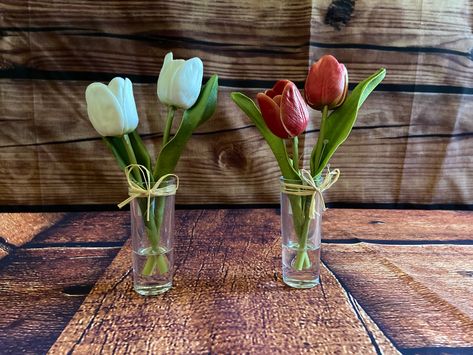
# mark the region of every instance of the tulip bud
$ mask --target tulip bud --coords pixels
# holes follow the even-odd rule
[[[274,84],[272,89],[267,90],[263,93],[257,94],[257,99],[264,121],[273,134],[281,138],[288,138],[300,135],[306,128],[308,123],[309,115],[307,107],[300,93],[295,84],[287,80],[280,80]]]
[[[336,58],[330,55],[325,55],[311,66],[305,84],[305,97],[308,105],[317,110],[322,110],[324,106],[328,106],[328,109],[333,109],[343,104],[347,95],[348,85],[348,76],[346,68],[343,64],[339,63]]]
[[[159,75],[157,87],[157,94],[160,101],[166,105],[173,106],[178,108],[187,109],[193,106],[199,96],[201,88],[203,76],[203,64],[200,58],[195,57],[186,61],[181,59],[179,60],[173,60],[173,55],[170,51],[165,57],[163,65]]]
[[[87,87],[85,95],[87,104],[87,110],[89,118],[93,126],[100,135],[105,136],[121,136],[135,130],[138,124],[138,116],[134,99],[133,94],[132,84],[130,80],[116,77],[107,86],[101,83],[96,82],[91,84]]]

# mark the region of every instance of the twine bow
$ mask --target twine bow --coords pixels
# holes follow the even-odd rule
[[[282,184],[281,191],[290,195],[303,196],[311,196],[311,199],[309,211],[309,215],[311,219],[315,219],[315,217],[320,215],[316,210],[316,196],[319,195],[323,211],[326,210],[325,204],[323,196],[323,192],[331,187],[338,179],[340,175],[340,170],[335,168],[332,172],[327,166],[327,172],[321,184],[318,187],[309,171],[302,169],[300,172],[300,176],[303,184],[291,183],[283,182]]]
[[[136,198],[141,197],[147,197],[147,208],[146,213],[148,222],[149,220],[151,197],[162,196],[168,196],[176,194],[179,184],[179,179],[177,175],[173,174],[167,174],[158,179],[155,184],[151,186],[151,175],[149,171],[145,166],[137,164],[130,164],[125,169],[125,174],[129,187],[129,197],[120,203],[117,207],[121,208]],[[145,178],[142,183],[137,183],[131,176],[131,172],[138,167],[140,175]],[[176,179],[176,184],[172,184],[162,187],[159,186],[169,177],[173,175]]]

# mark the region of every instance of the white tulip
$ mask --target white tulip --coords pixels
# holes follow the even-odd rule
[[[173,55],[170,51],[165,57],[163,65],[159,75],[157,93],[159,99],[162,103],[179,108],[187,109],[193,106],[199,96],[201,88],[203,75],[203,64],[200,58],[195,57],[186,61],[181,59],[179,60],[173,60]]]
[[[135,130],[138,124],[138,116],[135,102],[133,94],[132,84],[130,80],[116,77],[107,86],[101,83],[96,82],[89,85],[86,90],[87,113],[93,126],[100,135],[105,136],[121,136]]]

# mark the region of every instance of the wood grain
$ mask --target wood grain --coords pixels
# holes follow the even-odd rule
[[[472,4],[466,0],[461,0],[447,3],[431,0],[422,3],[404,0],[391,1],[385,0],[374,3],[368,0],[357,0],[353,17],[346,27],[339,31],[323,22],[331,0],[309,2],[304,0],[281,2],[276,0],[259,3],[249,0],[240,1],[237,5],[229,0],[209,1],[204,4],[196,0],[171,5],[155,1],[126,2],[115,0],[103,1],[99,3],[81,0],[67,1],[68,11],[64,12],[65,1],[5,1],[0,2],[3,12],[1,26],[9,28],[63,28],[69,32],[98,32],[116,34],[140,34],[155,40],[158,44],[172,46],[172,41],[186,42],[187,46],[192,46],[192,40],[222,43],[233,43],[237,46],[246,45],[261,46],[260,38],[277,39],[281,46],[295,46],[302,41],[308,41],[308,36],[301,39],[300,34],[310,32],[311,41],[327,43],[345,43],[408,46],[435,47],[469,51],[471,47]]]
[[[384,243],[409,245],[410,244],[428,245],[430,243],[440,244],[459,243],[469,243],[473,236],[472,212],[463,211],[420,211],[390,210],[342,209],[330,208],[323,214],[323,240],[330,243],[338,243],[349,242],[358,243],[362,242],[373,243]],[[280,223],[275,219],[272,223]]]
[[[79,307],[92,286],[117,253],[118,248],[48,248],[46,245],[44,249],[25,249],[3,259],[0,265],[0,305],[2,312],[0,319],[0,327],[2,334],[0,341],[0,347],[3,353],[19,353],[32,354],[45,353],[60,333],[71,317]]]
[[[2,334],[0,345],[2,353],[21,353],[33,354],[44,353],[48,350],[80,305],[96,281],[120,249],[124,241],[129,235],[129,212],[97,212],[87,213],[0,213],[2,235],[11,236],[8,240],[12,243],[17,242],[19,247],[11,251],[7,258],[0,262],[0,305],[2,312],[0,327]]]
[[[473,266],[471,253],[473,213],[456,211],[373,210],[330,209],[324,214],[322,258],[328,268],[322,268],[322,285],[309,291],[297,291],[283,287],[280,276],[280,235],[278,209],[178,210],[176,214],[176,272],[174,289],[160,297],[147,299],[135,295],[131,288],[129,245],[120,252],[89,294],[90,290],[116,253],[129,233],[129,212],[69,213],[0,262],[0,305],[2,309],[0,346],[4,352],[45,353],[54,342],[51,353],[116,352],[132,353],[136,351],[215,353],[241,352],[380,353],[459,353],[472,351],[471,334],[473,323],[473,310],[470,300]],[[31,214],[19,214],[13,227],[21,230],[21,215],[25,226],[31,225]],[[34,214],[45,221],[55,214]],[[0,219],[6,221],[9,214],[0,214]]]
[[[47,214],[33,213],[2,213],[0,216],[0,260],[4,257],[15,252],[16,248],[29,242],[39,233],[49,228],[63,218],[64,213],[51,213]]]
[[[471,102],[473,74],[471,49],[473,45],[471,1],[462,0],[446,3],[436,0],[417,2],[403,0],[357,1],[350,20],[339,30],[325,22],[331,1],[268,1],[261,3],[245,0],[236,4],[228,0],[202,2],[194,0],[170,4],[160,1],[62,1],[0,1],[0,104],[0,119],[3,133],[0,137],[0,172],[5,178],[0,181],[0,205],[115,204],[127,194],[122,175],[86,119],[84,88],[92,81],[105,80],[117,75],[132,77],[135,83],[135,95],[141,120],[140,129],[154,156],[163,130],[163,108],[157,104],[155,84],[165,53],[172,50],[177,58],[201,57],[205,64],[205,74],[218,73],[221,85],[218,109],[212,121],[202,127],[185,150],[177,170],[183,182],[178,199],[179,204],[226,203],[276,203],[278,169],[268,148],[254,128],[228,97],[229,92],[243,89],[253,97],[281,77],[295,80],[301,88],[310,62],[324,54],[331,53],[348,66],[350,83],[356,83],[380,67],[387,67],[388,73],[379,91],[371,96],[362,110],[355,131],[333,159],[332,165],[342,169],[342,180],[326,195],[329,201],[345,203],[404,203],[471,206],[473,202],[473,160]],[[312,121],[305,137],[304,159],[308,159],[320,120],[319,113],[312,112]]]
[[[192,225],[191,234],[177,238],[176,252],[178,256],[175,286],[169,293],[155,299],[145,299],[136,295],[131,288],[129,247],[123,248],[49,352],[53,354],[59,353],[108,352],[129,353],[145,352],[156,353],[228,353],[234,351],[256,353],[298,353],[304,351],[315,353],[359,352],[376,353],[374,345],[368,338],[365,327],[356,316],[346,295],[332,274],[323,269],[323,286],[307,291],[293,291],[283,286],[279,277],[279,257],[280,249],[277,226],[266,223],[267,216],[275,213],[255,210],[205,211],[187,221],[187,229]],[[375,345],[389,353],[395,353],[395,349],[379,331],[380,342]]]
[[[326,194],[329,202],[444,203],[473,203],[473,142],[468,135],[473,131],[473,126],[468,114],[473,108],[473,102],[456,95],[417,94],[376,92],[366,102],[350,137],[333,158],[331,165],[342,169],[342,179]],[[33,95],[37,103],[25,125],[32,126],[33,135],[27,138],[15,127],[18,121],[25,120],[23,113],[3,109],[4,125],[9,133],[0,149],[2,156],[0,171],[6,178],[0,182],[1,190],[11,192],[1,197],[0,204],[52,204],[117,203],[126,197],[124,179],[112,157],[88,121],[83,95],[87,82],[47,83],[40,81],[10,81],[0,89],[5,97],[14,97],[19,103]],[[222,89],[219,96],[219,106],[214,118],[200,128],[189,143],[177,167],[177,172],[182,180],[178,203],[277,203],[279,170],[269,148],[246,116],[234,105],[229,96],[232,89]],[[162,105],[156,104],[154,84],[135,85],[135,95],[141,120],[139,128],[152,155],[156,155],[163,126]],[[320,113],[311,110],[312,118],[307,132],[300,141],[305,146],[304,159],[306,166],[317,137],[316,130],[320,123]],[[430,110],[437,112],[435,123],[431,123]],[[246,94],[254,98],[258,90],[245,90]],[[15,176],[30,176],[29,180],[18,180]],[[448,114],[458,109],[456,117]],[[393,109],[385,110],[386,104]]]
[[[419,53],[418,51],[393,53],[389,51],[375,49],[309,47],[306,40],[305,45],[292,50],[283,56],[276,56],[266,48],[262,51],[250,48],[245,50],[238,46],[220,51],[216,54],[212,49],[204,46],[198,46],[190,50],[187,42],[172,47],[174,54],[177,58],[197,56],[201,57],[205,64],[205,72],[208,76],[213,73],[217,73],[224,84],[232,80],[247,86],[254,86],[253,81],[263,81],[267,87],[276,79],[285,78],[301,83],[305,80],[309,64],[325,54],[332,54],[348,68],[350,82],[357,83],[370,75],[382,66],[388,68],[388,74],[382,84],[400,84],[413,86],[434,85],[471,88],[473,80],[472,61],[470,57],[448,53]],[[28,42],[14,33],[5,39],[3,60],[6,67],[62,73],[66,77],[75,73],[120,73],[120,75],[136,76],[136,81],[156,80],[160,70],[164,56],[170,49],[166,47],[157,48],[153,41],[134,41],[121,38],[113,38],[82,35],[74,35],[70,36],[54,32],[27,32]],[[275,37],[273,47],[275,53],[280,44]],[[44,73],[44,78],[51,76]]]
[[[471,246],[455,246],[451,245],[431,246],[426,245],[416,246],[395,245],[385,246],[364,244],[345,246],[328,244],[323,246],[322,259],[353,295],[364,309],[395,344],[400,349],[418,348],[426,346],[430,348],[440,347],[451,348],[473,348],[473,340],[471,336],[473,330],[473,308],[471,304],[471,293],[473,282],[470,274],[473,269]],[[431,233],[437,234],[432,228]]]

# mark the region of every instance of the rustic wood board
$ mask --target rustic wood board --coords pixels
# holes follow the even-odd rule
[[[0,213],[0,237],[10,245],[19,246],[28,242],[39,233],[57,223],[64,217],[65,213]]]
[[[0,262],[0,305],[3,311],[0,328],[5,336],[0,339],[0,347],[8,352],[44,353],[64,330],[50,352],[62,353],[74,346],[73,352],[80,353],[84,350],[131,352],[135,349],[193,349],[197,352],[228,353],[236,343],[241,351],[276,352],[281,349],[324,353],[343,352],[425,353],[456,354],[473,350],[470,333],[473,322],[473,309],[470,300],[472,287],[472,213],[455,211],[414,211],[329,209],[324,216],[324,240],[322,257],[329,269],[322,269],[322,286],[309,291],[293,291],[283,286],[280,277],[279,215],[276,209],[178,210],[176,214],[176,273],[174,289],[162,297],[147,299],[136,296],[131,288],[129,246],[123,249],[79,308],[90,289],[119,249],[128,234],[129,212],[69,213],[48,228],[40,231],[34,240],[18,248]],[[146,342],[152,332],[165,327],[161,336],[153,335],[152,342]],[[15,228],[21,229],[21,215],[15,215]],[[36,214],[37,220],[48,220],[48,214]],[[24,214],[25,225],[31,224],[31,214]],[[13,214],[1,214],[3,222]],[[169,329],[179,336],[169,336]]]
[[[178,258],[174,289],[158,298],[143,298],[136,295],[131,288],[130,251],[128,246],[122,250],[86,299],[79,310],[51,349],[50,354],[61,353],[106,352],[129,353],[147,352],[154,353],[193,353],[266,352],[276,353],[309,351],[313,353],[341,352],[374,353],[381,348],[387,353],[396,353],[395,349],[379,330],[371,329],[377,338],[370,339],[367,334],[368,325],[359,320],[347,295],[330,272],[322,271],[322,286],[311,290],[295,291],[283,286],[280,279],[280,249],[277,224],[266,224],[266,215],[275,216],[274,210],[263,213],[246,210],[215,210],[202,212],[186,222],[192,227],[190,236],[178,237],[176,251]]]
[[[438,0],[421,1],[358,0],[344,27],[326,23],[328,10],[334,1],[267,1],[262,3],[246,0],[235,3],[228,0],[179,2],[173,6],[161,1],[70,1],[64,14],[62,2],[27,1],[1,1],[0,116],[4,133],[0,139],[0,173],[7,177],[0,182],[1,204],[113,204],[125,195],[123,177],[87,122],[84,104],[84,89],[90,81],[105,81],[117,75],[130,77],[136,83],[135,90],[141,121],[140,131],[146,133],[149,146],[156,146],[163,128],[162,111],[156,104],[155,84],[165,53],[172,50],[176,57],[200,56],[205,62],[205,76],[218,72],[222,89],[215,118],[202,128],[184,152],[178,173],[185,178],[178,203],[273,203],[277,201],[277,186],[267,180],[280,175],[269,150],[227,95],[244,87],[252,96],[282,77],[295,80],[301,88],[310,62],[326,53],[334,54],[348,67],[351,84],[356,83],[381,66],[388,68],[388,74],[377,92],[363,108],[357,130],[331,163],[343,169],[344,179],[328,194],[331,201],[347,203],[402,203],[471,205],[473,201],[473,168],[472,124],[470,119],[473,72],[471,59],[473,4],[467,0],[446,3]],[[313,112],[313,122],[304,140],[313,143],[320,116]]]
[[[471,203],[473,199],[473,142],[468,135],[473,129],[473,121],[468,119],[473,103],[455,95],[444,95],[377,92],[369,98],[349,139],[339,150],[332,160],[332,166],[342,169],[342,178],[327,194],[327,200],[332,202],[441,203]],[[23,112],[0,108],[8,133],[0,150],[2,157],[0,172],[7,177],[0,182],[0,189],[11,192],[0,197],[0,204],[52,204],[117,203],[126,197],[126,188],[123,175],[87,119],[83,93],[88,82],[47,83],[35,80],[32,89],[30,81],[11,81],[0,88],[4,96],[27,100],[33,95],[36,99],[35,114],[26,119]],[[198,130],[185,150],[176,170],[182,181],[177,203],[276,203],[278,199],[278,182],[279,170],[270,150],[257,131],[233,103],[228,95],[235,89],[223,88],[219,96],[219,107],[214,118]],[[162,106],[156,103],[155,84],[139,84],[134,87],[141,119],[139,130],[154,157],[160,144],[163,121],[158,117],[163,117]],[[320,113],[311,110],[312,118],[306,134],[302,138],[306,165],[317,136]],[[432,109],[439,113],[435,124],[431,124],[429,115]],[[463,108],[453,120],[449,114],[459,107]],[[29,127],[36,133],[29,137],[22,132]],[[259,89],[243,91],[254,98]],[[19,121],[26,127],[22,130],[14,129]],[[17,180],[18,175],[30,177],[24,180]],[[386,111],[386,104],[394,109]]]
[[[66,246],[114,246],[123,244],[129,236],[130,230],[130,224],[129,211],[112,212],[110,211],[104,211],[100,212],[79,212],[67,213],[63,219],[59,221],[52,227],[37,235],[33,242],[35,247],[41,247],[49,245]],[[44,213],[45,216],[50,213]]]
[[[0,320],[0,327],[2,335],[0,339],[0,352],[14,354],[18,353],[33,354],[45,353],[57,338],[103,271],[109,264],[118,251],[120,247],[98,248],[63,248],[45,245],[41,248],[32,248],[20,249],[0,261],[0,306],[2,313]]]
[[[125,35],[136,34],[143,40],[151,40],[160,45],[170,45],[184,43],[189,47],[210,43],[232,43],[236,46],[260,46],[263,39],[265,44],[280,43],[281,50],[309,39],[316,43],[373,44],[383,46],[392,45],[402,47],[434,47],[467,51],[471,48],[472,4],[467,0],[460,0],[447,3],[434,0],[421,2],[402,0],[381,0],[375,3],[368,0],[358,0],[348,25],[341,31],[323,23],[331,0],[314,1],[310,2],[303,0],[282,2],[277,0],[256,3],[251,0],[240,1],[237,5],[229,0],[210,1],[204,4],[197,0],[171,5],[162,2],[148,1],[137,2],[110,1],[94,3],[77,1],[68,1],[68,11],[64,12],[63,4],[59,2],[30,1],[26,2],[2,2],[2,26],[15,29],[36,28],[60,31],[73,35],[79,33],[93,33]]]
[[[356,245],[343,245],[323,244],[322,260],[337,275],[344,286],[383,331],[401,351],[408,350],[413,351],[420,348],[441,349],[447,354],[473,350],[473,308],[471,302],[473,259],[473,252],[471,244],[467,246],[439,245],[410,245],[367,245],[363,243]]]
[[[40,232],[50,227],[59,221],[64,215],[64,213],[50,213],[46,214],[38,213],[0,213],[0,259],[12,252],[18,247],[30,241]]]
[[[384,210],[348,209],[328,209],[323,216],[323,239],[330,243],[354,243],[365,242],[377,244],[382,243],[411,245],[416,244],[469,244],[473,238],[473,213],[465,211],[442,211],[416,210],[411,211],[401,210]],[[273,223],[280,223],[275,219]]]
[[[199,56],[204,60],[206,75],[217,73],[224,85],[229,86],[233,80],[245,87],[261,80],[267,86],[279,78],[285,78],[301,83],[306,79],[308,69],[307,62],[311,62],[329,53],[347,66],[351,83],[359,82],[381,67],[388,67],[388,74],[382,84],[400,84],[413,86],[434,85],[471,88],[473,77],[471,58],[463,54],[441,53],[398,52],[394,56],[392,51],[386,51],[377,49],[339,48],[321,48],[308,46],[307,34],[300,36],[300,50],[288,52],[288,56],[275,56],[274,53],[281,44],[273,41],[273,53],[267,53],[271,48],[260,49],[235,46],[213,54],[211,48],[199,47],[190,52],[187,42],[172,48],[178,58],[180,54],[186,57]],[[158,75],[165,55],[171,49],[166,47],[157,47],[155,42],[125,40],[119,37],[103,37],[83,35],[69,36],[63,33],[44,31],[42,32],[26,32],[19,35],[15,32],[3,39],[9,45],[4,50],[3,56],[6,67],[23,67],[39,72],[66,73],[90,73],[92,62],[94,72],[105,73],[124,73],[121,75],[136,76],[136,80],[150,81]],[[128,48],[118,55],[117,49],[121,47]],[[235,65],[235,58],[240,62]]]

